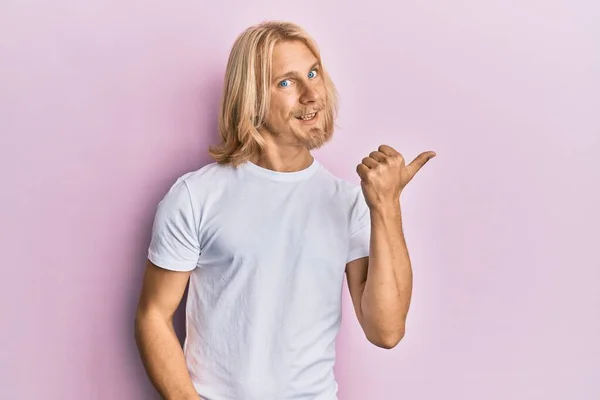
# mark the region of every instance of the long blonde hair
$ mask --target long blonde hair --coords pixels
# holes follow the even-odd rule
[[[269,109],[272,56],[274,47],[278,42],[299,41],[305,44],[317,58],[320,65],[320,73],[326,88],[325,108],[323,113],[325,133],[333,132],[335,119],[338,109],[338,99],[335,87],[323,65],[319,49],[316,43],[303,28],[293,23],[281,21],[266,21],[248,28],[237,37],[230,53],[226,69],[218,123],[219,131],[222,142],[209,148],[209,153],[218,163],[236,166],[259,154],[266,144],[258,130],[263,127]]]

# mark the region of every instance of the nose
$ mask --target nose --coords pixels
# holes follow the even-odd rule
[[[302,104],[310,104],[318,102],[320,98],[320,94],[317,89],[317,88],[310,84],[304,85],[304,89],[301,94],[300,99],[299,99]]]

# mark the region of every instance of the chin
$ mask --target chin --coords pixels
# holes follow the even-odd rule
[[[317,132],[310,132],[310,137],[306,138],[303,138],[302,142],[304,143],[308,150],[312,150],[319,149],[330,141],[333,137],[333,133],[326,133],[319,129]]]

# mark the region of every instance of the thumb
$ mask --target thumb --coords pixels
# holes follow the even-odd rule
[[[411,177],[415,175],[428,161],[436,156],[436,153],[432,151],[427,151],[429,152],[424,152],[417,156],[407,167]]]

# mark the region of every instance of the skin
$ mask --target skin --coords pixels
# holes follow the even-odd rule
[[[200,399],[192,383],[181,346],[175,332],[173,325],[173,316],[182,299],[188,281],[190,276],[190,272],[171,271],[158,267],[149,261],[147,263],[135,320],[135,339],[145,368],[150,380],[164,400],[196,400]]]
[[[347,264],[346,269],[349,290],[357,317],[368,340],[376,346],[388,349],[395,347],[404,336],[406,319],[409,309],[412,292],[412,267],[402,228],[402,216],[400,202],[401,193],[419,170],[436,154],[432,152],[423,152],[407,166],[401,154],[388,145],[382,145],[362,160],[356,169],[361,179],[361,186],[370,212],[371,222],[370,251],[369,257],[358,259]]]
[[[325,84],[321,77],[317,58],[313,54],[302,42],[285,42],[276,44],[273,51],[270,111],[266,121],[265,127],[259,129],[263,137],[267,141],[267,145],[263,153],[250,160],[260,166],[277,171],[287,172],[301,170],[309,166],[314,161],[309,151],[320,147],[331,139],[331,134],[326,134],[323,129],[324,121],[321,114],[317,113],[315,120],[308,125],[296,117],[318,110],[322,110],[325,106],[326,92]]]
[[[402,229],[400,197],[403,190],[425,163],[435,156],[435,152],[424,152],[407,166],[402,155],[390,146],[382,145],[362,160],[356,170],[361,180],[361,185],[371,216],[371,244],[369,257],[354,260],[345,266],[349,290],[358,320],[368,340],[376,346],[389,349],[395,347],[405,334],[405,324],[409,308],[412,290],[412,269]],[[323,145],[332,138],[323,131],[323,121],[319,113],[311,123],[302,122],[296,117],[324,109],[326,92],[324,83],[319,74],[317,59],[305,45],[299,42],[284,42],[274,46],[270,112],[265,125],[260,131],[267,143],[265,150],[251,161],[262,167],[281,172],[299,171],[308,167],[314,161],[310,151]],[[173,327],[173,316],[182,299],[191,272],[176,272],[160,268],[147,261],[135,323],[135,336],[144,365],[151,381],[164,399],[200,399],[193,386],[180,345]]]

